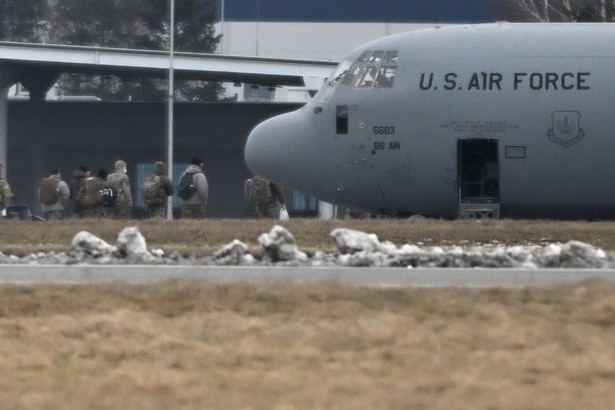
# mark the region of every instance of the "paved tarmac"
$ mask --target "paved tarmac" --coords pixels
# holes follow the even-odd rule
[[[593,278],[615,282],[615,269],[513,269],[499,268],[495,269],[477,268],[473,269],[455,268],[418,268],[414,269],[398,268],[303,267],[253,266],[179,266],[135,265],[0,265],[0,283],[23,284],[49,283],[64,284],[91,284],[116,282],[138,284],[144,284],[173,279],[202,280],[217,283],[257,283],[278,282],[297,283],[320,282],[334,282],[359,286],[398,287],[523,287],[577,282]]]

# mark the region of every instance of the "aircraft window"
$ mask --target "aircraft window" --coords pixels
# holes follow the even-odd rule
[[[397,64],[398,62],[398,52],[396,51],[387,51],[384,56],[382,63],[385,64]]]
[[[380,64],[382,61],[383,57],[385,53],[384,51],[374,51],[368,61],[369,64]]]
[[[339,83],[346,86],[357,88],[389,88],[393,87],[398,61],[398,51],[390,50],[370,50],[362,53],[355,63],[344,60],[338,67],[332,75],[329,84],[331,85]]]
[[[381,66],[378,72],[375,87],[378,88],[392,88],[394,80],[396,75],[396,71],[397,67],[393,66]]]
[[[379,72],[379,71],[378,67],[368,67],[365,72],[365,74],[362,79],[358,84],[358,88],[373,88],[376,83],[376,80],[378,76]]]
[[[372,53],[372,51],[365,51],[357,60],[357,62],[363,63],[368,61],[369,58]]]
[[[361,65],[360,70],[356,76],[355,75],[354,83],[351,85],[355,88],[360,87],[360,85],[368,70],[368,68]]]
[[[341,82],[341,84],[349,86],[355,86],[359,79],[360,79],[362,75],[363,68],[362,66],[357,64],[353,64],[353,65],[344,77]]]
[[[348,71],[352,64],[349,60],[345,60],[340,63],[336,69],[332,74],[330,78],[329,84],[332,85],[338,83],[345,75]]]
[[[336,134],[340,135],[348,134],[348,105],[338,105],[336,108]]]

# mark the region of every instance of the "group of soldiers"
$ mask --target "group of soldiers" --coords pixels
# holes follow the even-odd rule
[[[60,171],[56,169],[51,170],[50,175],[42,179],[40,183],[38,193],[41,209],[44,219],[49,220],[59,220],[65,217],[66,208],[72,204],[74,216],[78,218],[100,218],[104,217],[117,218],[130,218],[133,202],[127,170],[127,164],[119,159],[115,164],[115,171],[108,175],[105,169],[101,169],[97,175],[92,175],[88,167],[82,166],[73,172],[73,178],[70,183],[64,182]]]
[[[78,218],[99,218],[126,219],[131,218],[133,205],[133,197],[131,191],[126,161],[120,160],[115,162],[113,173],[109,174],[103,168],[93,177],[87,167],[81,166],[73,172],[73,180],[69,183],[64,181],[59,170],[52,170],[49,176],[41,180],[39,191],[39,198],[44,219],[64,219],[67,206],[72,203],[74,216]],[[173,183],[166,174],[166,163],[159,161],[154,164],[152,173],[147,176],[141,188],[148,213],[151,218],[166,218],[167,198],[174,193]],[[195,157],[185,173],[192,174],[193,183],[197,188],[193,195],[182,201],[182,213],[184,218],[204,218],[208,196],[208,189],[207,180],[202,170],[203,163]]]
[[[81,166],[73,172],[73,179],[68,185],[62,180],[59,174],[54,175],[53,171],[49,178],[58,177],[58,190],[62,193],[56,202],[48,206],[41,198],[41,208],[45,219],[62,219],[63,207],[68,199],[72,200],[74,216],[80,218],[95,218],[108,217],[116,219],[130,219],[133,202],[126,163],[119,159],[115,164],[113,173],[109,174],[102,168],[97,175],[92,175],[86,166]],[[49,213],[49,208],[56,208],[60,211],[59,215]],[[68,195],[65,191],[68,187]]]
[[[102,168],[97,175],[92,175],[87,167],[81,166],[73,172],[73,180],[69,183],[64,181],[59,169],[53,169],[48,176],[41,180],[38,192],[43,219],[54,220],[64,219],[68,205],[72,204],[74,216],[78,218],[102,218],[127,219],[131,217],[133,205],[133,197],[131,192],[126,161],[119,160],[115,162],[113,173],[109,174]],[[193,158],[190,165],[181,176],[178,187],[178,195],[182,202],[181,209],[183,218],[205,218],[208,198],[208,182],[203,170],[203,162],[198,158]],[[159,161],[154,164],[152,173],[146,177],[141,189],[148,213],[151,218],[166,218],[168,198],[174,193],[174,186],[167,174],[166,163]],[[259,218],[278,218],[277,203],[281,203],[282,211],[286,214],[284,194],[280,186],[272,182],[266,182],[268,196],[263,201],[251,201],[255,206],[255,216]],[[12,195],[9,184],[2,176],[2,166],[0,163],[0,210],[6,208]],[[246,194],[250,188],[246,180]]]

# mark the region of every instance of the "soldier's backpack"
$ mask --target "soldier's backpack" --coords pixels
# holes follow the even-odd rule
[[[254,204],[259,205],[267,203],[271,201],[272,197],[272,193],[270,183],[268,180],[257,176],[255,176],[245,181],[244,192],[245,199]]]
[[[197,188],[193,182],[193,175],[195,174],[189,173],[184,173],[181,177],[178,186],[178,195],[180,199],[186,200],[190,199],[194,194],[197,190]]]
[[[142,187],[143,198],[145,203],[148,205],[159,205],[163,203],[165,198],[165,194],[164,187],[161,180],[159,175],[150,175],[146,177]]]
[[[41,202],[46,205],[52,205],[56,203],[60,197],[59,192],[58,184],[58,180],[54,178],[47,177],[42,179],[39,186],[39,198]]]
[[[103,187],[100,191],[102,198],[103,203],[103,207],[108,208],[114,208],[117,202],[117,190],[113,187]]]
[[[87,207],[95,207],[100,205],[103,203],[103,199],[101,191],[104,187],[103,181],[99,179],[94,177],[90,177],[85,180],[84,187],[82,193],[79,198],[81,199],[83,205]]]

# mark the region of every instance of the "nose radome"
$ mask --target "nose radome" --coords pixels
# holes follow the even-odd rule
[[[274,141],[279,138],[274,134],[276,119],[273,118],[259,124],[252,130],[247,139],[244,154],[247,166],[255,174],[264,176],[268,173],[271,162],[275,159],[276,149]]]
[[[247,138],[244,154],[247,166],[255,174],[269,179],[276,182],[285,187],[301,191],[307,193],[316,181],[315,172],[319,173],[323,172],[322,161],[323,152],[319,148],[318,135],[310,118],[306,116],[304,111],[299,110],[272,118],[256,126]]]
[[[297,119],[295,112],[274,117],[261,123],[254,128],[248,137],[246,144],[244,153],[247,166],[253,173],[270,179],[279,182],[284,180],[284,170],[288,171],[288,167],[296,160],[297,146],[301,143],[300,138],[297,138],[296,131],[300,123]]]

